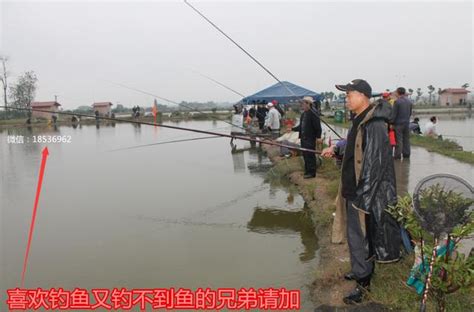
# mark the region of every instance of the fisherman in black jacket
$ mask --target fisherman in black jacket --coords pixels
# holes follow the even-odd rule
[[[299,136],[301,140],[301,147],[304,148],[315,150],[316,146],[316,140],[321,138],[322,129],[319,114],[314,110],[313,105],[314,102],[312,97],[306,96],[301,100],[303,111],[301,116],[299,125],[291,129],[294,131],[299,131]],[[305,165],[305,172],[304,177],[305,179],[314,178],[316,175],[316,156],[314,152],[303,152],[303,156]]]
[[[351,271],[344,275],[344,279],[357,281],[356,288],[342,299],[347,304],[353,304],[362,302],[370,289],[370,283],[374,270],[374,260],[380,263],[387,263],[399,261],[401,246],[400,228],[396,220],[386,211],[387,207],[397,204],[396,180],[392,150],[388,139],[387,125],[391,116],[391,106],[386,100],[379,100],[371,105],[372,88],[365,80],[356,79],[349,83],[344,85],[335,85],[338,90],[346,92],[346,107],[355,114],[352,125],[347,137],[342,164],[341,180],[336,201],[336,208],[333,224],[332,243],[341,243],[346,239],[349,248]],[[335,145],[325,149],[322,153],[323,157],[334,157]]]
[[[256,113],[260,130],[262,130],[264,127],[265,119],[268,111],[265,106],[261,103],[259,103],[257,107]]]

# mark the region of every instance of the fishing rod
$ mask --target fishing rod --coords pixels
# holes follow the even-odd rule
[[[125,119],[121,119],[103,116],[97,116],[79,113],[65,112],[44,110],[36,109],[13,107],[7,108],[20,111],[33,111],[46,113],[72,116],[76,116],[85,118],[89,118],[98,120],[99,119],[118,122],[124,122],[133,124],[155,126],[177,130],[187,131],[192,132],[223,137],[251,142],[253,142],[275,146],[284,147],[292,150],[296,150],[304,152],[308,152],[317,154],[321,154],[321,152],[312,149],[297,147],[266,140],[256,139],[251,138],[244,136],[238,135],[226,134],[205,130],[169,125],[160,124],[149,122]]]
[[[213,138],[218,136],[201,137],[195,138],[191,138],[183,139],[183,137],[185,137],[189,136],[189,134],[185,134],[185,135],[174,136],[169,138],[168,137],[169,141],[165,141],[161,142],[161,141],[153,143],[141,145],[135,145],[117,149],[111,150],[109,150],[109,152],[139,148],[140,147],[145,147],[154,145],[158,145],[172,143],[191,141],[202,139]],[[229,128],[226,126],[224,127],[219,127],[210,129],[208,130],[213,130]]]
[[[115,85],[134,91],[147,95],[155,97],[169,102],[173,104],[187,108],[193,111],[193,110],[197,112],[206,115],[208,115],[198,109],[192,107],[185,104],[176,102],[172,100],[159,96],[146,91],[141,90],[137,88],[128,86],[123,84],[110,81],[106,81],[108,82]],[[238,125],[232,123],[225,120],[221,120],[221,122],[222,121],[229,124],[233,126],[244,130],[245,130],[247,133],[248,129]],[[215,116],[209,115],[216,120],[219,120]]]
[[[176,140],[172,140],[161,142],[152,143],[148,144],[132,146],[128,147],[110,150],[107,152],[114,152],[118,151],[127,150],[145,147],[160,145],[169,144],[173,143],[186,142],[200,140],[216,138],[220,138],[220,136],[213,135],[215,136],[210,136],[194,138]]]
[[[297,97],[297,95],[286,85],[279,79],[266,67],[253,56],[239,44],[234,40],[220,28],[201,12],[186,0],[183,2],[192,9],[223,35],[228,39],[263,69],[280,84],[293,96]],[[319,117],[321,116],[319,113],[311,109],[310,111],[314,114],[334,133],[342,140],[342,136],[325,121]]]

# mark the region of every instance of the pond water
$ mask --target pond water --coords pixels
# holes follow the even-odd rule
[[[174,130],[126,124],[111,125],[33,129],[11,129],[0,132],[1,219],[0,260],[0,286],[2,290],[2,305],[5,304],[5,290],[19,285],[37,182],[43,144],[31,143],[34,135],[71,135],[71,143],[48,144],[49,153],[26,277],[25,288],[103,288],[214,288],[274,288],[301,289],[303,310],[312,307],[308,289],[318,262],[317,241],[304,202],[295,189],[280,181],[265,182],[265,173],[270,164],[269,159],[254,149],[231,154],[229,139],[221,138],[114,151],[121,148],[162,141],[192,138],[200,135]],[[212,121],[180,122],[178,126],[228,132],[227,123]],[[25,144],[7,144],[8,135],[24,135]],[[239,147],[247,147],[249,143],[239,143]]]

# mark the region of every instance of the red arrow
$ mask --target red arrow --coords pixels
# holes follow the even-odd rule
[[[43,179],[46,163],[47,158],[49,154],[48,148],[46,146],[42,152],[42,158],[39,176],[34,205],[31,223],[30,227],[28,240],[25,257],[24,262],[22,275],[21,282],[21,287],[23,288],[29,253],[30,248],[33,235],[34,228],[37,210]]]

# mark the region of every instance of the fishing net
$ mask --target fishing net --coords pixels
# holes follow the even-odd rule
[[[435,174],[427,177],[420,181],[414,190],[413,203],[414,211],[423,229],[432,234],[434,238],[439,238],[448,234],[452,231],[455,226],[466,223],[469,219],[474,206],[474,195],[473,188],[469,183],[457,176],[446,174]]]
[[[436,174],[427,177],[420,181],[415,188],[413,198],[413,206],[414,212],[422,228],[433,236],[434,242],[428,273],[425,283],[420,311],[425,311],[431,279],[433,272],[433,267],[435,260],[438,255],[438,245],[439,239],[443,236],[447,236],[446,246],[450,246],[449,235],[456,226],[466,224],[470,219],[474,204],[474,193],[473,188],[469,183],[457,176],[446,174]],[[446,260],[449,254],[449,248],[447,251]],[[421,249],[423,251],[423,238]],[[423,252],[421,257],[424,259]]]

